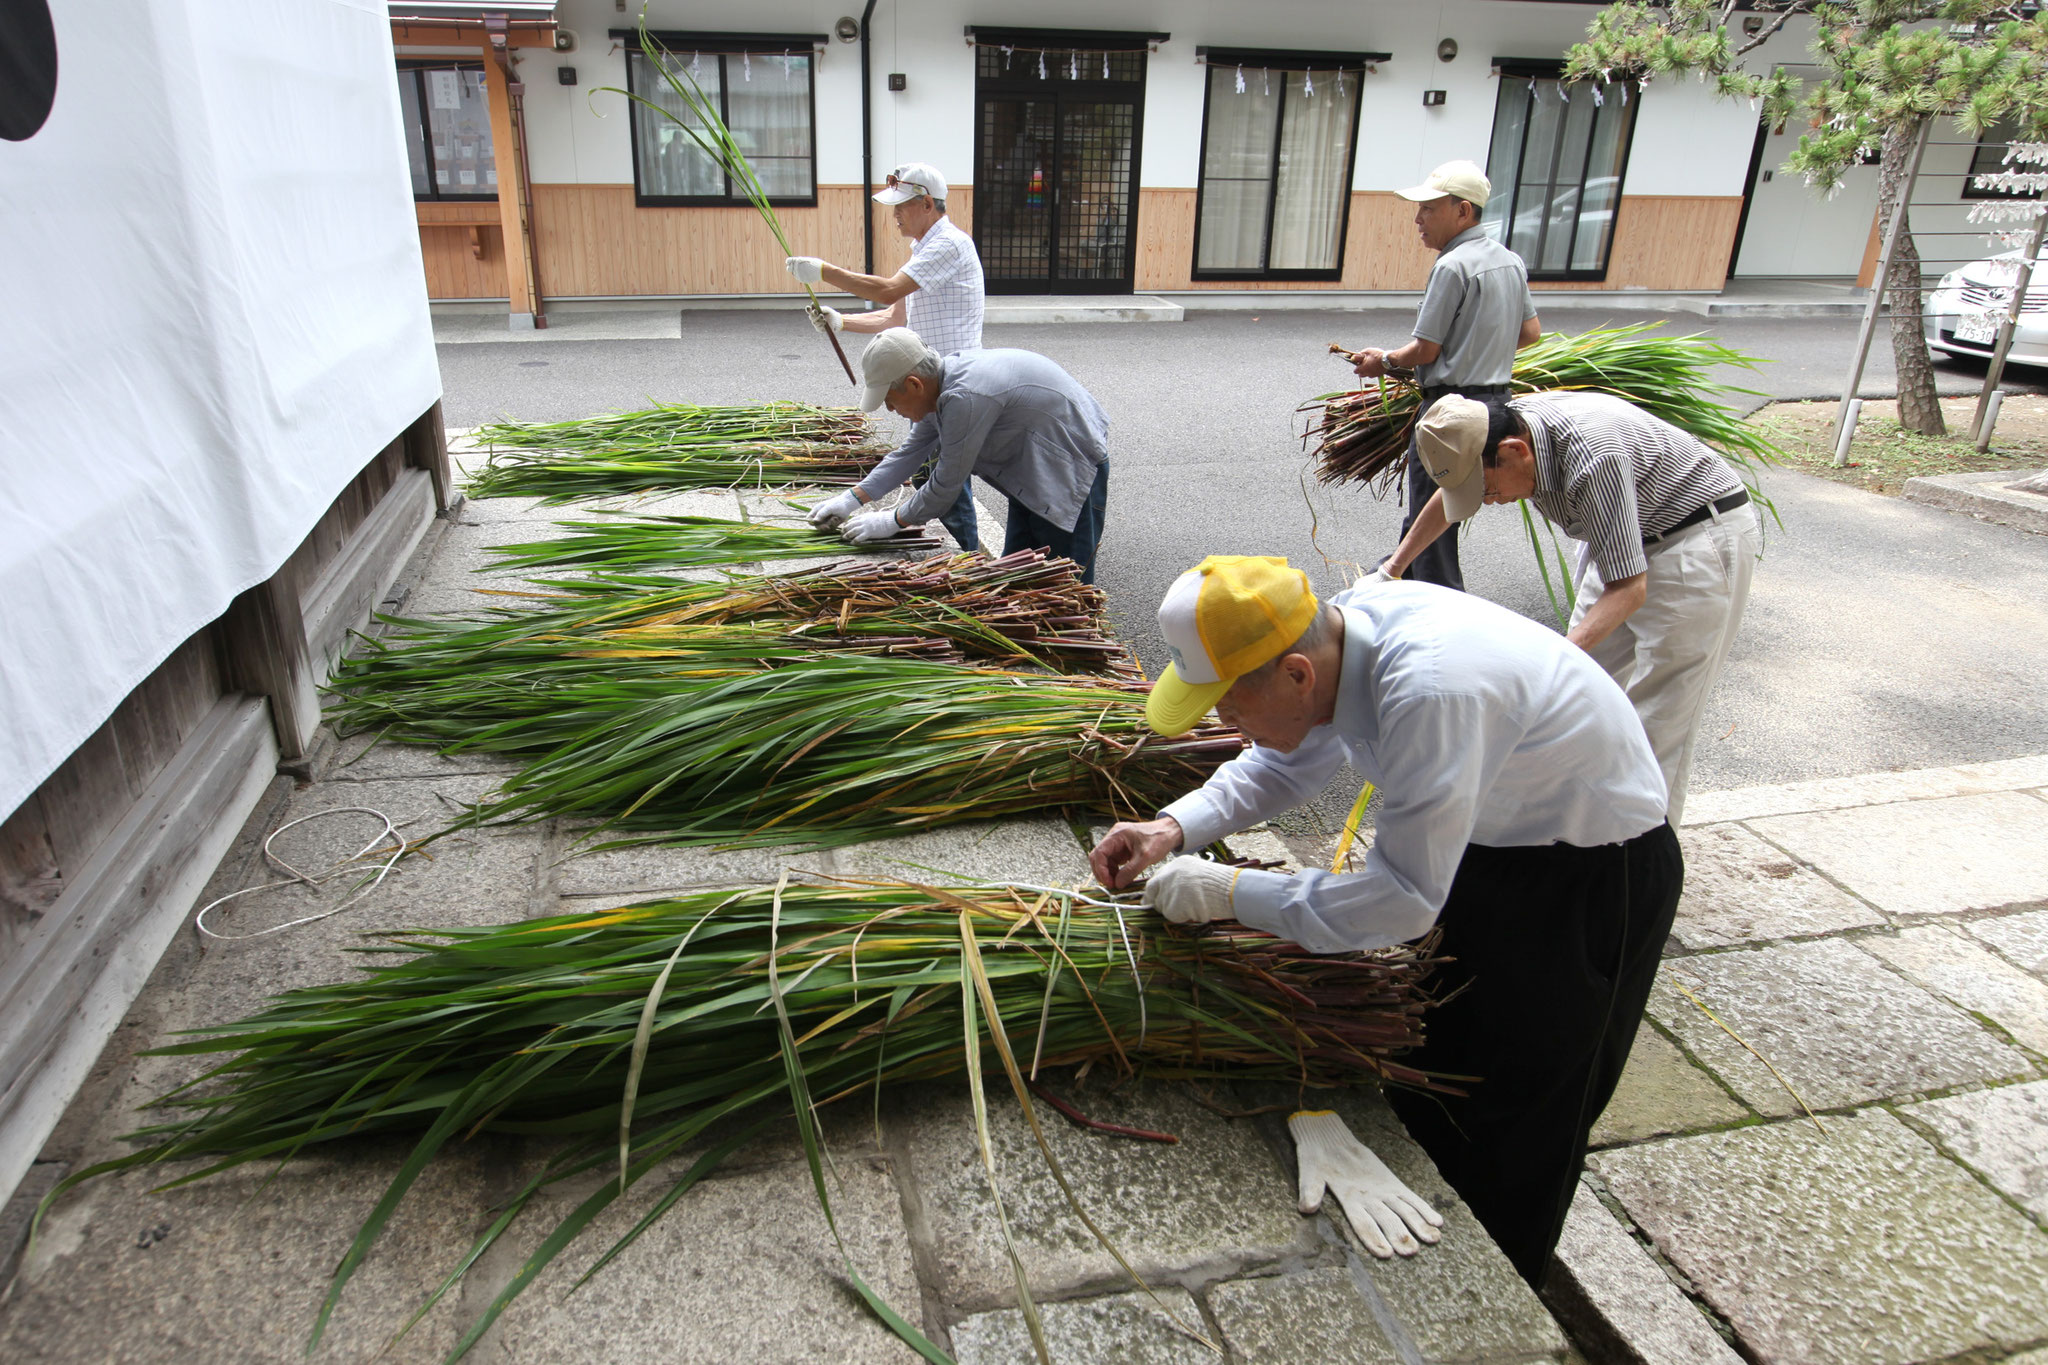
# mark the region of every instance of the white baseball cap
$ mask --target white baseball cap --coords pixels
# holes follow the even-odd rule
[[[944,201],[947,196],[947,183],[936,169],[927,163],[908,163],[898,167],[888,175],[885,188],[871,196],[875,202],[887,205],[899,204],[927,194],[936,201]]]
[[[1461,198],[1483,209],[1490,195],[1490,182],[1478,165],[1468,160],[1456,160],[1442,164],[1433,170],[1421,186],[1396,191],[1401,197],[1414,202],[1424,202],[1448,196]]]
[[[910,329],[898,327],[884,330],[876,335],[861,352],[860,363],[864,385],[860,406],[864,412],[872,413],[883,407],[888,391],[902,381],[924,356],[937,354]]]
[[[1417,428],[1417,450],[1427,471],[1443,492],[1445,519],[1454,525],[1477,513],[1484,499],[1484,470],[1482,456],[1489,428],[1489,409],[1482,403],[1457,395],[1448,395],[1435,401]]]

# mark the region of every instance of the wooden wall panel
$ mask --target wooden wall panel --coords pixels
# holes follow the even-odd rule
[[[1345,250],[1343,278],[1336,283],[1287,281],[1193,281],[1190,277],[1194,245],[1195,191],[1190,189],[1148,189],[1141,192],[1137,289],[1142,292],[1210,290],[1420,290],[1433,259],[1415,234],[1412,205],[1389,192],[1353,193]],[[1724,282],[1742,201],[1739,197],[1624,197],[1607,279],[1593,282],[1536,282],[1534,291],[1640,288],[1654,290],[1719,290]]]
[[[459,202],[415,202],[429,299],[500,299],[508,297],[508,279],[498,205],[489,201]],[[475,254],[480,243],[483,256]]]

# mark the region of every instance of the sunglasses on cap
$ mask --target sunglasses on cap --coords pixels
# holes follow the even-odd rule
[[[919,182],[902,179],[895,173],[890,173],[885,180],[886,188],[908,187],[927,197],[932,197],[929,187]]]

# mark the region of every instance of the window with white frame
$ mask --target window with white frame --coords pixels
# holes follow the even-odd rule
[[[652,53],[629,49],[627,88],[665,113],[635,101],[631,109],[637,202],[645,206],[745,204],[746,196],[720,165],[677,124],[699,125],[695,115],[665,79],[656,62],[694,82],[721,117],[774,205],[816,204],[812,39],[791,37],[788,47],[777,46],[772,38],[729,50],[714,50],[712,38],[693,41],[689,35],[655,35],[664,50]]]
[[[497,183],[485,72],[480,64],[448,63],[402,65],[397,73],[413,189],[417,200],[496,200]]]
[[[1559,63],[1500,61],[1497,108],[1486,171],[1493,189],[1481,219],[1487,231],[1522,257],[1532,280],[1599,280],[1606,276],[1635,111],[1631,83],[1561,82]]]
[[[1341,274],[1364,59],[1353,54],[1245,53],[1209,51],[1193,275],[1200,279],[1337,279]]]

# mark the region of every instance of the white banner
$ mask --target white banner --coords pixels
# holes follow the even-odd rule
[[[371,0],[57,0],[58,87],[48,122],[30,139],[0,144],[0,262],[5,262],[8,325],[0,331],[0,817],[15,809],[177,645],[220,615],[235,595],[277,571],[352,477],[440,395],[384,4]]]

